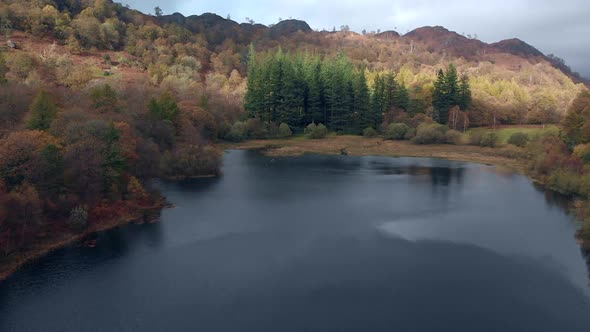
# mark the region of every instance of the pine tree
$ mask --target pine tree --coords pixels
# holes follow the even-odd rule
[[[408,111],[410,106],[410,101],[408,89],[403,85],[399,85],[397,91],[395,98],[394,104],[397,108],[402,109],[405,111]]]
[[[322,122],[327,123],[327,119],[325,118],[324,107],[324,92],[322,78],[322,63],[318,57],[316,57],[307,60],[305,78],[307,82],[308,92],[307,90],[306,113],[305,123],[307,124],[315,122],[318,123]]]
[[[441,70],[440,69],[437,75],[437,79],[434,85],[433,98],[434,116],[437,121],[442,124],[447,124],[449,115],[449,109],[455,106],[459,106],[463,110],[469,107],[471,100],[471,94],[467,77],[465,76],[459,81],[456,67],[452,64],[450,64],[447,69],[446,73]]]
[[[373,92],[371,96],[371,107],[370,111],[371,115],[370,120],[370,124],[373,128],[377,128],[381,124],[383,120],[383,108],[384,92],[384,81],[383,76],[378,74],[375,78],[374,87]]]
[[[472,99],[472,97],[470,88],[469,79],[467,75],[463,75],[460,82],[458,94],[458,105],[462,111],[467,111],[471,105]]]
[[[452,64],[450,64],[446,72],[445,77],[445,91],[447,95],[449,107],[450,106],[458,105],[459,101],[459,81],[457,72],[456,67]]]
[[[383,86],[384,91],[382,107],[382,113],[386,113],[392,110],[395,105],[395,99],[397,94],[398,88],[396,80],[395,74],[390,72],[390,73],[385,74],[384,81],[384,88]]]
[[[360,133],[364,129],[372,125],[371,117],[369,112],[370,108],[370,96],[365,73],[365,68],[361,68],[358,72],[355,79],[354,84],[354,110],[355,114],[354,119],[355,122],[354,127],[355,130]]]
[[[249,117],[261,117],[261,113],[263,102],[263,91],[260,83],[261,75],[261,69],[259,65],[257,55],[254,46],[251,44],[249,49],[248,62],[247,90],[245,96],[245,101],[244,105]]]
[[[446,78],[444,73],[442,69],[440,69],[437,74],[437,79],[434,84],[433,99],[433,104],[434,112],[433,117],[437,122],[442,124],[446,124],[448,120],[448,111],[450,106],[448,98],[448,94],[446,88]]]
[[[31,116],[28,123],[28,128],[36,130],[47,130],[51,125],[57,114],[57,107],[51,99],[50,95],[46,91],[41,91],[36,97],[30,107]]]
[[[269,66],[268,89],[269,95],[268,99],[269,107],[269,113],[266,120],[268,123],[272,122],[276,122],[277,112],[282,106],[283,98],[282,91],[283,93],[284,76],[284,67],[285,56],[280,47],[273,58],[272,56]]]

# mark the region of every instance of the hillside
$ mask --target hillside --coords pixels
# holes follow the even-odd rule
[[[483,113],[494,113],[501,123],[542,123],[541,117],[556,119],[563,112],[582,87],[575,84],[580,82],[561,61],[546,56],[525,42],[515,39],[489,44],[457,34],[442,27],[422,27],[403,35],[391,31],[375,34],[360,35],[352,32],[315,32],[304,21],[286,20],[270,27],[258,24],[238,23],[211,13],[186,17],[178,13],[157,17],[144,14],[108,0],[89,1],[94,6],[86,8],[72,5],[67,1],[54,1],[55,6],[44,6],[34,1],[19,1],[3,0],[0,4],[1,17],[9,23],[8,38],[21,46],[19,50],[6,49],[11,70],[7,75],[13,80],[32,81],[38,77],[45,83],[60,85],[54,78],[43,75],[40,70],[33,71],[33,78],[26,77],[28,73],[15,73],[13,57],[28,54],[35,58],[55,42],[60,53],[72,58],[74,64],[92,62],[95,70],[112,70],[115,77],[94,77],[85,82],[116,79],[116,84],[136,82],[149,82],[165,89],[185,90],[189,86],[198,95],[223,92],[221,96],[211,97],[231,100],[232,104],[239,105],[245,89],[247,46],[253,43],[259,52],[281,46],[285,51],[300,52],[304,50],[322,55],[333,55],[343,51],[357,66],[363,66],[373,73],[388,71],[396,72],[400,83],[411,89],[419,87],[428,89],[433,84],[437,70],[454,63],[461,74],[468,74],[471,78],[475,106]],[[191,57],[192,68],[187,72],[179,62],[183,58]],[[107,53],[116,65],[108,66],[101,59]],[[6,46],[6,39],[2,36],[1,44]],[[473,124],[486,124],[476,119]]]

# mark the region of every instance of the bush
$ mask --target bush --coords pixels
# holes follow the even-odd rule
[[[590,198],[590,174],[586,174],[579,178],[579,187],[578,191],[580,195],[584,196],[586,198]]]
[[[417,132],[415,128],[409,128],[404,137],[405,140],[411,140],[416,136],[416,132]]]
[[[363,130],[363,136],[366,137],[373,137],[377,136],[378,133],[377,132],[374,128],[370,127],[368,127]]]
[[[520,132],[516,132],[511,135],[508,141],[508,143],[519,147],[525,147],[529,140],[528,134]]]
[[[419,126],[417,130],[416,135],[412,140],[415,144],[446,144],[446,139],[445,135],[448,130],[449,129],[445,126],[437,124],[424,124]]]
[[[458,131],[454,130],[450,130],[445,133],[445,140],[447,144],[458,145],[460,145],[462,142],[462,134]]]
[[[577,145],[574,149],[573,154],[579,158],[586,164],[590,163],[590,144],[579,144],[581,145]]]
[[[499,139],[498,135],[496,133],[492,132],[475,131],[470,134],[469,139],[470,144],[483,147],[496,147]]]
[[[78,206],[70,211],[70,215],[68,221],[71,227],[77,229],[85,229],[87,225],[88,218],[88,214],[87,210],[83,207],[82,206]]]
[[[482,139],[484,133],[482,131],[476,130],[478,131],[472,131],[469,135],[469,144],[479,146]]]
[[[310,123],[305,130],[305,134],[308,138],[313,139],[321,139],[326,137],[328,132],[327,128],[322,124],[316,125],[314,124],[316,123]]]
[[[293,135],[292,131],[289,126],[285,123],[281,123],[279,127],[278,134],[279,137],[281,138],[285,138],[290,137]]]
[[[237,121],[234,125],[233,125],[228,133],[225,137],[225,139],[230,141],[239,142],[247,139],[247,129],[246,125],[242,122]]]
[[[217,175],[219,171],[219,167],[222,159],[222,152],[212,146],[184,145],[171,152],[165,153],[161,163],[163,174],[169,177],[176,178],[188,178],[202,176]]]
[[[483,135],[482,137],[479,145],[483,147],[489,147],[493,148],[497,145],[499,137],[496,133],[491,132]]]
[[[263,139],[267,138],[268,135],[268,131],[265,124],[258,118],[251,118],[246,121],[247,137],[247,138],[258,139]]]
[[[579,177],[577,174],[570,172],[559,170],[554,172],[549,176],[548,183],[551,188],[565,195],[572,196],[578,194],[580,190]]]
[[[388,126],[385,132],[385,137],[386,139],[397,140],[402,140],[404,139],[407,132],[410,128],[409,126],[403,123],[393,123]]]

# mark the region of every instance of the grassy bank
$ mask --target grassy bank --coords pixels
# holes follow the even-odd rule
[[[89,226],[86,230],[78,232],[62,233],[58,236],[46,238],[39,241],[27,249],[5,256],[0,259],[0,281],[5,280],[22,267],[30,262],[34,261],[41,258],[54,251],[72,244],[78,243],[92,235],[97,233],[107,231],[119,227],[127,225],[133,222],[142,223],[154,221],[153,216],[159,215],[159,212],[168,205],[164,200],[160,200],[152,206],[146,207],[145,206],[129,209],[125,214],[109,220],[104,220],[98,223]]]
[[[442,158],[451,160],[471,162],[506,167],[518,172],[525,172],[527,162],[520,157],[525,151],[514,147],[487,148],[478,146],[458,145],[419,145],[406,141],[394,141],[381,138],[369,138],[358,136],[331,136],[324,139],[318,140],[307,139],[303,137],[298,137],[287,139],[253,140],[240,143],[226,143],[221,146],[226,149],[263,149],[265,154],[271,156],[296,156],[308,153],[331,154],[346,154],[358,156],[366,156],[373,155],[397,157],[421,157]]]

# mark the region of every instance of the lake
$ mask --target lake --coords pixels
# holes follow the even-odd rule
[[[132,225],[98,235],[97,248],[67,247],[29,265],[0,285],[0,331],[399,331],[590,331],[590,293],[587,264],[575,240],[576,222],[565,210],[567,200],[537,187],[526,177],[501,171],[495,167],[436,159],[338,156],[266,157],[253,151],[227,151],[222,178],[154,183],[176,208],[163,210],[161,222],[147,225]]]

